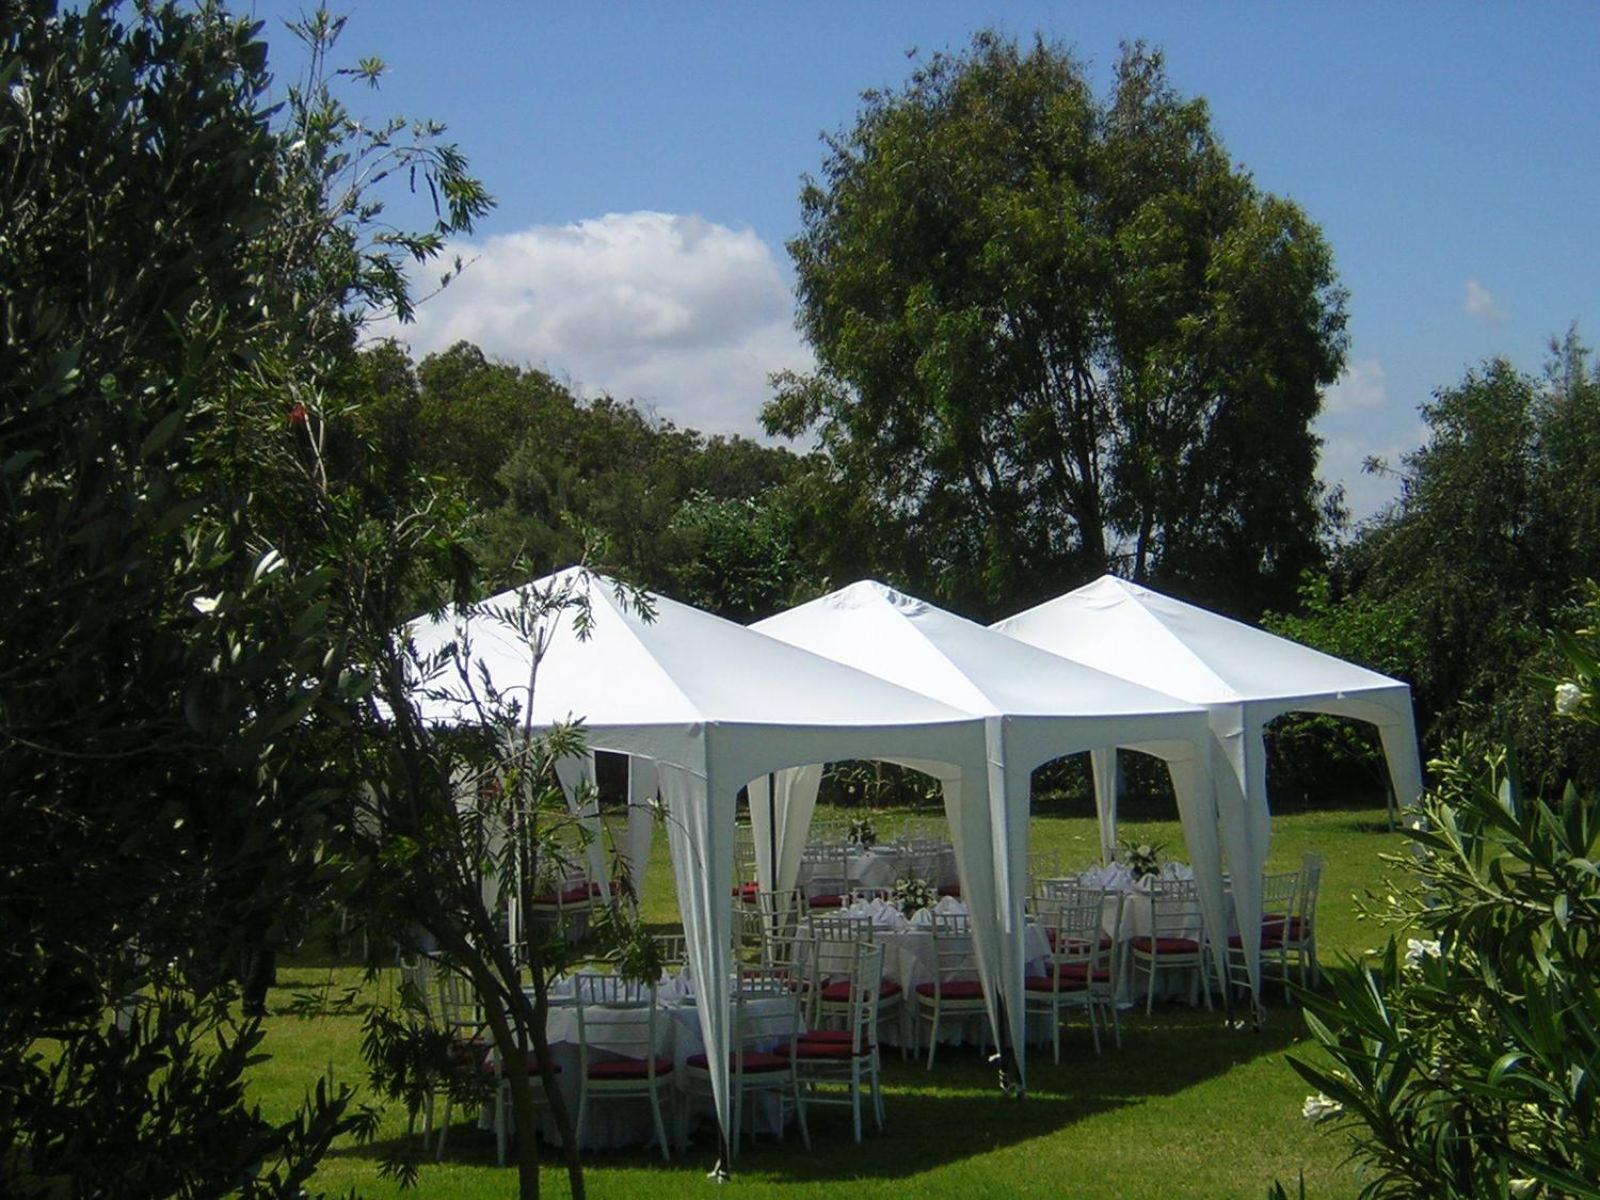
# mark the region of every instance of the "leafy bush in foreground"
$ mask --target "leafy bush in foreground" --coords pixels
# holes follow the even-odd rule
[[[1569,784],[1555,802],[1522,792],[1511,753],[1463,741],[1433,767],[1439,785],[1423,799],[1404,864],[1415,874],[1415,885],[1387,899],[1388,914],[1417,933],[1403,950],[1392,937],[1379,965],[1337,974],[1331,997],[1306,997],[1308,1025],[1331,1060],[1290,1060],[1322,1096],[1308,1100],[1307,1117],[1329,1116],[1355,1130],[1355,1157],[1367,1165],[1362,1197],[1600,1197],[1600,870],[1595,861],[1600,828],[1595,799]],[[1557,640],[1572,675],[1554,687],[1557,717],[1596,724],[1596,684],[1600,674],[1600,591],[1591,587],[1588,628]]]

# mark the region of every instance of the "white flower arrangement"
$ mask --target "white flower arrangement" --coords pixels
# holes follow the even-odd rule
[[[939,901],[937,891],[930,882],[908,875],[896,880],[892,894],[894,906],[908,919],[918,910],[931,907]]]
[[[1314,1095],[1307,1095],[1302,1107],[1302,1116],[1306,1120],[1315,1124],[1341,1116],[1344,1110],[1342,1104],[1319,1092]]]
[[[1163,848],[1162,844],[1141,843],[1137,844],[1125,843],[1123,848],[1122,859],[1136,881],[1158,877],[1161,871],[1161,861],[1160,854]]]
[[[1555,689],[1555,713],[1560,716],[1574,716],[1582,707],[1586,698],[1583,691],[1575,682],[1566,681],[1558,684]]]
[[[858,846],[864,849],[869,849],[877,843],[878,839],[877,832],[869,817],[863,816],[851,820],[848,827],[847,838],[849,844]]]

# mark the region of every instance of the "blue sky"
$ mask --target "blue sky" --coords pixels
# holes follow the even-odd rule
[[[1170,77],[1181,92],[1206,96],[1225,146],[1264,189],[1295,199],[1325,231],[1350,298],[1350,365],[1321,419],[1325,479],[1346,483],[1359,516],[1392,494],[1392,485],[1358,472],[1364,454],[1396,457],[1421,439],[1418,404],[1483,358],[1500,353],[1529,370],[1541,365],[1547,340],[1575,321],[1586,336],[1600,339],[1600,71],[1600,6],[1047,4],[1043,3],[581,4],[353,0],[341,54],[381,56],[390,70],[377,97],[356,96],[358,110],[442,119],[500,203],[464,251],[470,265],[458,284],[428,303],[409,337],[420,352],[469,336],[496,354],[562,371],[581,389],[634,397],[667,417],[707,429],[755,432],[767,371],[808,362],[792,324],[791,272],[783,243],[797,232],[799,178],[821,165],[819,134],[851,123],[863,88],[899,85],[912,67],[906,52],[961,48],[985,24],[1024,38],[1038,31],[1073,48],[1103,87],[1123,39],[1142,38],[1165,51]],[[257,0],[283,78],[298,70],[298,56],[280,21],[307,6]]]

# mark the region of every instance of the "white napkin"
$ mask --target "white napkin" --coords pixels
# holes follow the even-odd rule
[[[1161,865],[1160,875],[1163,880],[1193,880],[1194,872],[1190,864],[1174,861],[1168,861]]]
[[[960,899],[952,896],[942,896],[934,906],[933,911],[945,915],[966,915],[967,909]]]

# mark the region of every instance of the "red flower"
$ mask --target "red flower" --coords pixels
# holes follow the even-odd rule
[[[307,419],[307,411],[305,407],[302,403],[297,403],[286,413],[288,423],[292,426],[305,424]]]

